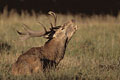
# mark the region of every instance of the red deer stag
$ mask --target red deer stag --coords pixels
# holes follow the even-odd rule
[[[73,35],[77,29],[77,24],[76,26],[74,20],[71,20],[60,26],[56,26],[56,18],[57,18],[55,14],[55,13],[50,11],[49,14],[52,14],[50,15],[54,16],[55,22],[54,26],[51,22],[51,26],[50,30],[47,31],[45,27],[44,28],[43,26],[44,30],[43,32],[39,32],[33,31],[25,25],[24,28],[26,32],[21,32],[17,31],[19,35],[23,35],[22,40],[24,40],[30,37],[40,37],[44,36],[43,37],[47,35],[48,37],[47,36],[48,41],[43,45],[45,46],[38,47],[34,47],[30,49],[26,52],[18,57],[17,61],[13,64],[12,68],[12,72],[14,75],[25,74],[29,74],[37,72],[42,71],[42,72],[54,66],[55,68],[59,63],[62,59],[63,59],[67,45]]]

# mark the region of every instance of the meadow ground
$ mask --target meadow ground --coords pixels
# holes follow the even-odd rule
[[[15,76],[11,74],[11,65],[16,61],[19,56],[20,55],[31,47],[40,46],[44,45],[44,44],[46,40],[43,38],[32,38],[22,42],[20,41],[19,36],[16,32],[16,30],[24,31],[23,30],[22,25],[23,23],[28,25],[28,26],[34,30],[38,30],[41,31],[43,30],[37,22],[39,21],[49,28],[49,22],[45,14],[40,14],[37,16],[33,13],[32,17],[30,15],[26,13],[22,13],[21,17],[13,11],[12,10],[9,16],[7,16],[7,11],[4,11],[4,13],[0,15],[0,80],[51,80],[120,80],[120,16],[116,17],[110,16],[109,15],[103,16],[96,16],[96,15],[89,17],[81,17],[81,15],[77,15],[65,14],[67,15],[58,14],[58,20],[57,25],[60,25],[67,21],[71,19],[75,19],[78,26],[78,30],[69,43],[67,47],[66,53],[63,59],[55,70],[51,70],[50,72],[46,72],[45,74],[41,74],[41,73],[31,75],[31,76],[27,75]]]

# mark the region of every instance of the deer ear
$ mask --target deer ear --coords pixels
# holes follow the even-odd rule
[[[54,39],[56,36],[56,34],[54,34],[53,37]]]

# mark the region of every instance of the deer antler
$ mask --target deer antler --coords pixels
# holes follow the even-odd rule
[[[56,14],[54,12],[50,11],[49,10],[48,14],[54,17],[54,26],[50,20],[50,23],[52,28],[56,26],[57,18]]]
[[[31,37],[39,37],[43,36],[45,38],[49,39],[51,34],[53,34],[55,31],[56,30],[60,28],[62,26],[56,26],[57,18],[56,14],[54,12],[50,11],[49,10],[48,14],[54,17],[54,26],[50,20],[51,27],[50,30],[47,31],[47,29],[45,27],[42,23],[38,22],[41,26],[42,24],[42,26],[44,30],[45,31],[39,32],[41,31],[34,31],[29,28],[26,24],[23,24],[23,29],[24,27],[25,32],[21,32],[17,30],[16,30],[18,34],[22,36],[20,39],[23,41]],[[47,38],[46,36],[47,34]]]
[[[41,31],[34,31],[30,29],[27,25],[23,24],[23,25],[25,32],[21,32],[17,30],[17,32],[20,36],[21,35],[23,36],[20,38],[22,41],[27,39],[31,37],[39,37],[43,36],[47,34],[47,31],[45,27],[43,26],[42,26],[44,30],[45,31],[39,32]]]

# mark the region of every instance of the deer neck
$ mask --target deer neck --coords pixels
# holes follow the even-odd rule
[[[52,60],[53,60],[57,63],[59,63],[60,60],[63,59],[65,53],[67,42],[67,38],[63,39],[60,40],[59,38],[59,40],[55,38],[52,39],[44,45],[44,52],[45,50],[44,54],[47,59]]]

